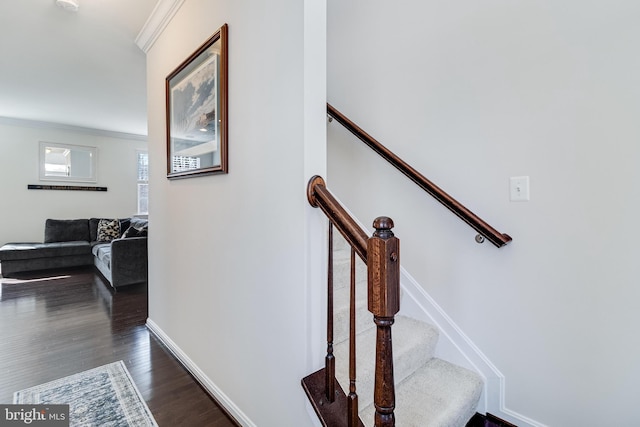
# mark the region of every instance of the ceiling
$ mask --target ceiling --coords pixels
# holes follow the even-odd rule
[[[55,0],[28,0],[8,1],[0,1],[0,117],[44,122],[141,135],[147,135],[146,92],[146,65],[145,54],[135,43],[136,37],[151,14],[158,0],[79,0],[78,12],[71,12],[57,6]]]

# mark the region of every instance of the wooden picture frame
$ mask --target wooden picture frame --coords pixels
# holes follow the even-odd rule
[[[226,23],[170,74],[166,78],[166,123],[167,145],[167,179],[173,179],[224,173],[228,173],[228,43],[227,37],[228,26]]]

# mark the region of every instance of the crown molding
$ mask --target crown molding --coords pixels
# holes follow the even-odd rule
[[[123,139],[141,141],[147,141],[147,135],[136,134],[92,128],[49,122],[15,118],[0,116],[0,124],[5,125],[42,129],[50,129],[80,133],[104,137]]]
[[[139,33],[135,40],[136,44],[146,55],[162,32],[164,30],[185,0],[159,0],[154,9]]]

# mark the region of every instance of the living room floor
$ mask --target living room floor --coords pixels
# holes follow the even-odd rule
[[[2,342],[0,353],[0,403],[12,403],[13,392],[116,361],[123,360],[159,426],[201,426],[224,427],[236,425],[171,354],[146,328],[145,321],[148,313],[146,284],[123,287],[114,292],[102,277],[91,268],[23,275],[18,279],[0,278],[0,335]]]

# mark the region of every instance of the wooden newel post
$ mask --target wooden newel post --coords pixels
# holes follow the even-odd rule
[[[368,239],[367,250],[368,284],[368,309],[373,315],[377,330],[374,402],[376,410],[375,417],[375,427],[395,427],[395,394],[391,327],[394,322],[394,316],[399,312],[400,283],[399,241],[391,230],[394,225],[392,219],[387,217],[379,217],[374,220],[373,225],[376,230],[372,237]]]

